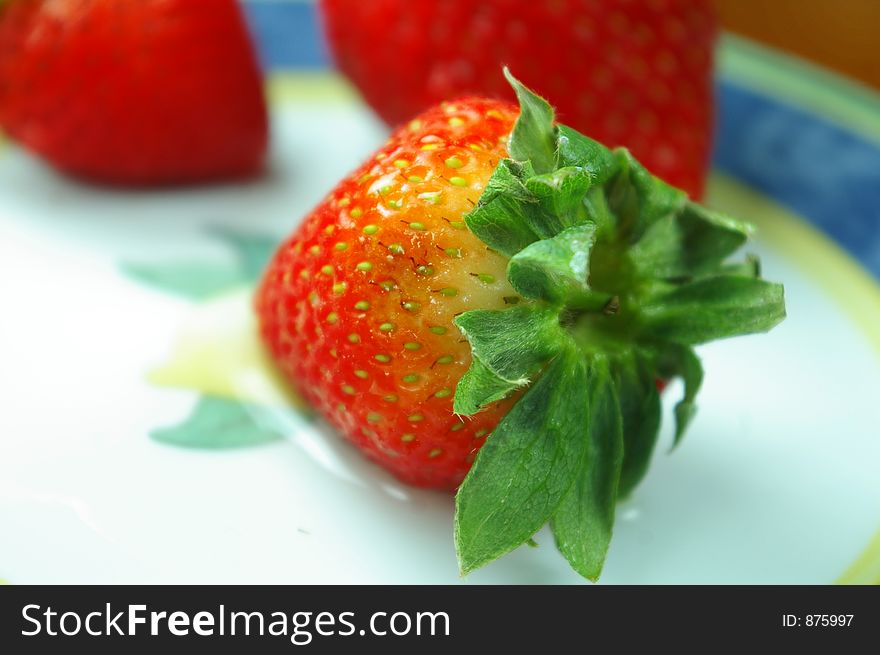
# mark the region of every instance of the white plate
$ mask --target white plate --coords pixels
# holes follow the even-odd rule
[[[15,149],[0,151],[0,277],[3,304],[0,336],[0,577],[19,583],[459,583],[452,540],[452,498],[406,488],[363,459],[337,437],[284,406],[281,391],[255,353],[246,288],[202,302],[187,301],[141,284],[122,272],[124,263],[204,262],[206,267],[229,265],[232,253],[207,229],[209,225],[282,236],[349,169],[383,139],[382,129],[356,105],[316,101],[276,107],[273,174],[263,182],[222,188],[146,193],[101,190],[59,178]],[[631,500],[620,506],[615,534],[602,583],[828,583],[839,578],[868,543],[878,525],[880,441],[880,356],[863,323],[880,317],[876,287],[827,241],[768,201],[727,179],[715,178],[710,201],[763,224],[766,238],[756,244],[767,278],[785,281],[789,318],[771,334],[718,343],[701,349],[707,374],[697,418],[680,448],[668,456],[670,407],[681,391],[676,384],[665,395],[664,434],[650,473]],[[264,404],[258,419],[286,432],[287,440],[248,449],[217,451],[179,449],[150,440],[150,431],[182,421],[201,392],[151,384],[146,375],[159,367],[166,375],[153,378]],[[543,532],[537,549],[523,548],[467,578],[468,583],[558,583],[579,582]],[[835,276],[851,285],[846,299],[822,285]],[[856,282],[868,291],[852,296]]]

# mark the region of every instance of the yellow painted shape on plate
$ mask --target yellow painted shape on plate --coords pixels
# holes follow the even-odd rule
[[[859,585],[880,585],[880,531],[878,531],[871,542],[866,548],[862,554],[844,573],[837,581],[838,584]]]
[[[196,305],[184,325],[168,361],[149,373],[148,380],[155,385],[195,390],[206,394],[270,406],[285,406],[304,407],[303,403],[283,379],[261,344],[252,307],[252,289],[242,289]]]

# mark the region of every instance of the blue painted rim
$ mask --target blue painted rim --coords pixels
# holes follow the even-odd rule
[[[807,220],[845,249],[880,281],[880,147],[867,141],[858,134],[817,114],[722,78],[716,85],[718,112],[713,159],[714,167],[773,199]],[[314,2],[249,0],[244,5],[265,69],[273,71],[321,71],[331,68]]]

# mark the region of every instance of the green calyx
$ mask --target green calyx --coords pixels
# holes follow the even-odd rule
[[[594,581],[600,574],[611,537],[616,501],[633,491],[647,470],[660,426],[660,400],[656,382],[680,376],[686,393],[675,409],[677,445],[693,415],[703,372],[693,346],[716,339],[767,331],[785,318],[783,286],[762,280],[754,257],[736,265],[725,261],[749,238],[750,226],[689,201],[685,193],[654,177],[624,149],[609,149],[563,125],[554,125],[554,110],[504,70],[520,101],[521,113],[509,140],[510,158],[499,163],[476,207],[464,218],[469,228],[491,248],[509,257],[508,280],[525,300],[511,309],[469,311],[457,317],[456,324],[471,344],[473,363],[456,388],[453,410],[467,416],[517,391],[522,394],[486,441],[456,496],[455,539],[461,571],[465,574],[526,543],[549,522],[559,549],[578,573]]]

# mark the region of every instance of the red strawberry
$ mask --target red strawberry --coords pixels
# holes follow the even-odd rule
[[[497,163],[507,154],[505,140],[518,113],[512,105],[488,100],[468,99],[432,109],[393,136],[379,152],[333,191],[280,251],[266,276],[258,304],[265,337],[280,363],[304,396],[362,449],[406,481],[417,485],[453,489],[461,482],[480,443],[501,416],[501,410],[481,414],[476,421],[466,421],[452,414],[452,392],[470,363],[469,347],[452,324],[455,315],[473,307],[504,308],[505,298],[518,296],[505,279],[506,258],[490,251],[466,227],[461,217],[476,204]]]
[[[260,169],[267,143],[267,120],[261,77],[238,4],[233,0],[194,2],[183,0],[143,0],[135,3],[112,0],[9,0],[0,5],[0,126],[14,139],[65,172],[103,182],[137,185],[188,183],[251,175]]]
[[[448,489],[458,487],[456,537],[462,570],[466,572],[514,548],[551,520],[560,548],[578,571],[594,579],[607,549],[616,498],[629,492],[646,472],[661,416],[656,379],[681,375],[687,391],[676,411],[679,437],[690,416],[702,373],[691,345],[712,339],[768,329],[783,316],[781,288],[758,279],[754,264],[728,265],[722,261],[745,240],[746,227],[688,201],[685,194],[653,177],[624,150],[612,151],[564,126],[554,126],[552,108],[511,78],[522,104],[521,114],[507,102],[470,97],[433,107],[394,133],[377,154],[340,183],[280,248],[266,273],[255,301],[263,338],[275,360],[305,398],[335,427],[374,460],[410,484]]]
[[[433,104],[456,95],[477,94],[514,99],[499,70],[505,63],[539,92],[555,99],[560,117],[567,124],[604,143],[627,146],[651,171],[699,199],[703,189],[709,154],[712,125],[712,63],[716,24],[711,0],[454,0],[415,3],[410,0],[321,0],[326,30],[338,66],[354,83],[374,110],[393,126]]]

